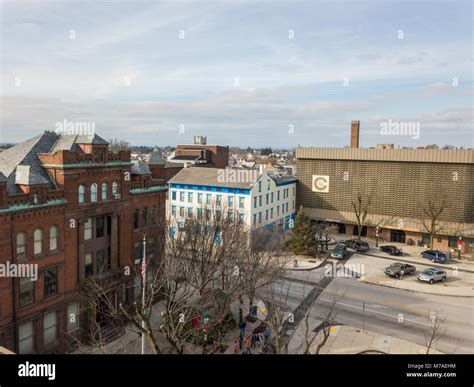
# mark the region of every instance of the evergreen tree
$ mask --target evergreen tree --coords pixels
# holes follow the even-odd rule
[[[292,234],[291,238],[288,243],[289,248],[291,249],[293,253],[301,255],[310,255],[314,254],[316,242],[315,239],[315,230],[311,224],[310,220],[305,214],[302,205],[297,213],[295,222],[292,230]]]

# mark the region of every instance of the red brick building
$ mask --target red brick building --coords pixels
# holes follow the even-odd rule
[[[100,280],[106,290],[106,296],[110,302],[131,304],[140,289],[134,269],[141,262],[143,234],[147,239],[147,251],[152,260],[163,236],[161,225],[165,215],[166,188],[163,178],[163,169],[157,149],[151,156],[148,163],[131,163],[129,151],[121,151],[117,154],[109,153],[107,142],[97,135],[67,135],[46,131],[41,134],[0,153],[0,345],[18,353],[40,353],[65,352],[75,336],[85,336],[89,326],[100,326],[106,336],[111,330],[110,323],[101,312],[101,301],[97,302],[95,310],[85,312],[79,294],[89,279]],[[30,269],[29,276],[37,269],[35,281],[10,270],[16,265],[24,265],[25,273]],[[128,275],[126,266],[132,269]]]

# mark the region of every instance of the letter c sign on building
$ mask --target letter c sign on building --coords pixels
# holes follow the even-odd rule
[[[328,193],[329,191],[329,176],[316,175],[312,175],[312,191],[315,192],[324,193]]]

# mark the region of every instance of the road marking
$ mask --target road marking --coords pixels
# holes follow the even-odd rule
[[[398,316],[394,316],[386,313],[383,313],[378,311],[368,310],[366,305],[365,311],[376,314],[391,318],[398,319]],[[340,305],[359,310],[363,311],[365,310],[361,307],[360,307],[353,305],[340,302],[336,302],[336,305]],[[404,318],[404,321],[406,321],[410,322],[427,326],[431,326],[431,324],[414,320],[410,319]],[[332,303],[334,301],[323,298],[319,298],[319,300]]]

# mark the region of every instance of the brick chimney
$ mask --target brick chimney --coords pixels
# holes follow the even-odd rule
[[[359,148],[359,137],[360,121],[356,120],[353,120],[351,123],[351,148]]]

